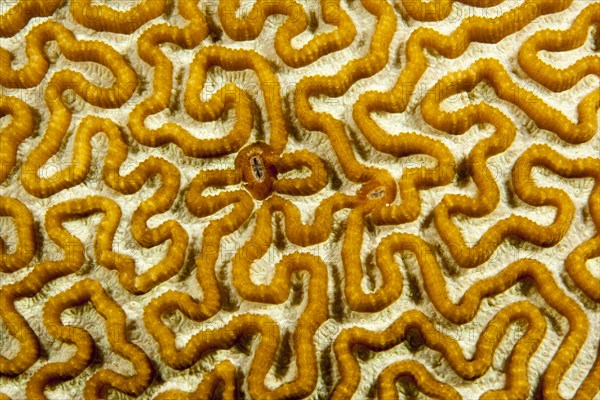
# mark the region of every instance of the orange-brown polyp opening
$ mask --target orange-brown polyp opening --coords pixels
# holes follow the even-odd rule
[[[276,156],[269,145],[259,142],[248,146],[241,150],[236,158],[235,163],[236,169],[242,173],[242,178],[245,184],[245,188],[250,192],[253,197],[259,200],[263,200],[271,194],[277,174],[275,163]]]
[[[357,193],[358,198],[365,202],[365,204],[368,210],[373,210],[373,209],[393,202],[396,195],[395,187],[393,186],[385,185],[377,181],[372,181],[365,184]]]
[[[385,188],[381,187],[380,187],[371,191],[367,194],[367,198],[371,200],[379,199],[383,198],[386,194]]]

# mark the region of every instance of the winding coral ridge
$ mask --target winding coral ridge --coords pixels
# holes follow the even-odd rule
[[[600,276],[594,269],[600,256],[600,149],[599,144],[600,56],[591,53],[572,61],[564,52],[597,50],[600,43],[600,3],[562,0],[396,0],[251,1],[141,0],[128,4],[116,2],[19,0],[0,8],[0,326],[0,398],[47,399],[50,394],[92,399],[126,396],[159,399],[396,399],[421,393],[435,399],[462,399],[477,393],[481,399],[596,399],[600,392],[599,316]],[[102,318],[100,341],[87,329],[62,317],[89,304]],[[447,332],[480,321],[472,344]],[[507,247],[518,251],[528,245],[533,253],[493,264]],[[381,120],[403,115],[419,126],[419,132],[394,121],[392,133]],[[513,38],[518,45],[508,63],[493,53]],[[497,155],[509,161],[506,177],[496,175],[491,165]],[[583,198],[575,198],[568,181],[591,182]],[[567,17],[570,27],[553,30],[544,25]],[[557,178],[550,187],[539,181],[539,171]],[[476,94],[483,86],[493,94],[479,102]],[[506,344],[512,328],[522,328],[522,335]],[[571,93],[568,107],[552,98]],[[471,56],[473,46],[483,46],[486,56]],[[144,250],[134,255],[122,250],[131,244]],[[389,86],[376,85],[386,74],[394,79]],[[541,220],[553,209],[549,224]],[[504,355],[502,368],[493,360]]]

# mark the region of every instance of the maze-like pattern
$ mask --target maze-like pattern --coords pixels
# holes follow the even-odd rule
[[[11,0],[0,3],[0,336],[0,399],[139,398],[163,399],[394,399],[424,396],[441,399],[595,399],[600,391],[600,234],[600,140],[598,130],[600,99],[600,2],[577,0],[158,0],[116,1]]]

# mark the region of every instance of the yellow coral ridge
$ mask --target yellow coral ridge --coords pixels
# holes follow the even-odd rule
[[[545,321],[540,311],[528,302],[518,302],[500,311],[490,322],[479,338],[474,355],[471,359],[465,358],[462,350],[456,341],[436,329],[423,313],[415,310],[406,312],[383,332],[371,332],[361,328],[353,328],[342,331],[336,340],[335,350],[341,377],[331,397],[333,399],[342,399],[349,398],[355,390],[360,378],[360,371],[351,349],[359,344],[376,351],[389,349],[405,339],[409,331],[417,332],[423,337],[424,345],[442,353],[452,368],[465,379],[473,379],[483,374],[489,367],[492,360],[493,352],[503,337],[497,332],[505,332],[507,325],[524,319],[528,326],[524,336],[518,341],[511,354],[507,368],[507,381],[505,389],[486,392],[481,398],[487,400],[501,398],[525,399],[528,393],[527,374],[527,363],[533,352],[543,337],[546,328]],[[435,392],[436,386],[430,380],[426,390]],[[451,391],[449,398],[457,398],[456,393]]]
[[[54,13],[59,6],[63,3],[63,0],[19,0],[11,7],[0,15],[0,37],[8,37],[14,35],[27,25],[27,24],[32,18],[48,16]]]
[[[256,39],[264,25],[266,18],[273,14],[287,14],[288,18],[275,35],[275,49],[279,57],[288,65],[296,68],[306,66],[324,55],[347,47],[354,39],[356,35],[356,30],[352,21],[340,4],[340,0],[319,0],[324,23],[338,26],[334,32],[315,35],[309,42],[296,51],[290,41],[297,35],[305,31],[308,26],[307,16],[299,3],[294,0],[273,1],[269,0],[260,0],[253,4],[252,8],[246,17],[242,19],[238,18],[236,13],[240,6],[240,0],[224,0],[219,2],[219,15],[222,26],[227,35],[236,40],[247,40]]]
[[[171,390],[163,392],[154,398],[156,400],[200,400],[213,397],[217,395],[217,389],[221,383],[224,388],[220,394],[224,400],[234,400],[236,397],[236,370],[232,363],[228,361],[223,361],[215,366],[213,370],[204,375],[203,379],[196,389],[193,393],[189,393],[178,390]]]
[[[0,117],[11,116],[11,123],[0,132],[0,183],[4,183],[13,169],[17,161],[17,150],[22,141],[32,134],[34,123],[33,112],[27,104],[14,97],[0,95]],[[27,265],[32,259],[36,250],[33,226],[33,217],[27,206],[17,199],[0,195],[0,216],[9,216],[14,218],[17,230],[18,244],[13,252],[7,254],[4,240],[0,237],[0,272],[11,272]]]
[[[520,65],[533,79],[554,91],[560,92],[571,88],[584,77],[590,74],[600,75],[600,56],[587,56],[578,60],[572,65],[564,69],[555,68],[541,60],[538,53],[542,50],[555,52],[572,50],[582,46],[587,38],[588,30],[591,25],[599,26],[600,22],[600,4],[594,3],[585,8],[578,16],[574,22],[572,28],[566,31],[540,30],[525,41],[520,50],[518,59]],[[597,99],[599,89],[593,92]]]
[[[166,4],[166,0],[143,0],[124,11],[116,10],[108,6],[102,4],[98,5],[91,5],[92,0],[75,0],[70,3],[70,11],[74,19],[83,26],[99,31],[107,31],[125,34],[129,34],[133,32],[149,21],[161,15],[165,10]]]
[[[482,80],[489,82],[500,95],[517,104],[526,112],[530,112],[539,126],[548,121],[560,121],[556,126],[565,136],[592,137],[597,129],[596,111],[600,103],[591,108],[580,106],[580,124],[574,124],[558,111],[549,107],[534,95],[514,85],[501,65],[492,59],[482,59],[471,66],[468,71],[461,71],[448,76],[434,86],[424,99],[422,111],[425,120],[438,129],[454,134],[461,134],[477,123],[488,123],[496,128],[495,134],[488,139],[478,142],[469,155],[469,166],[473,173],[473,179],[481,194],[476,200],[460,195],[446,195],[435,210],[435,220],[438,231],[459,264],[464,267],[474,267],[486,261],[505,237],[516,236],[540,246],[552,246],[559,242],[567,231],[574,213],[572,202],[564,192],[551,188],[538,188],[531,190],[533,180],[529,177],[533,166],[544,166],[563,176],[571,178],[589,176],[598,180],[599,160],[591,158],[570,162],[553,150],[542,145],[530,147],[517,161],[513,170],[512,181],[516,194],[527,203],[537,206],[550,205],[557,208],[556,219],[550,227],[543,227],[524,217],[512,216],[499,222],[487,231],[474,248],[468,248],[450,217],[455,213],[463,213],[473,217],[481,217],[493,211],[499,200],[499,191],[494,179],[486,164],[486,159],[506,149],[514,139],[517,128],[503,113],[485,103],[474,104],[453,112],[443,112],[438,102],[458,92],[470,90]],[[589,200],[591,205],[596,200],[595,190]]]
[[[26,392],[29,399],[46,399],[44,392],[45,387],[52,383],[74,377],[81,373],[92,360],[95,346],[93,338],[84,329],[65,326],[61,323],[60,315],[65,309],[82,305],[87,302],[92,302],[95,307],[106,320],[107,328],[110,332],[108,339],[111,345],[119,355],[130,360],[133,364],[137,374],[131,378],[107,369],[102,369],[95,373],[86,383],[83,393],[84,399],[98,399],[105,398],[106,389],[114,389],[133,396],[138,395],[147,387],[153,377],[153,369],[147,355],[137,346],[127,340],[126,321],[125,313],[117,303],[109,297],[97,281],[86,279],[77,283],[70,288],[49,299],[44,308],[44,324],[49,328],[49,333],[59,340],[74,344],[77,348],[77,352],[68,361],[46,364],[35,372],[28,382]]]

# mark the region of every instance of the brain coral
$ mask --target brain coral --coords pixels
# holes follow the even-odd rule
[[[600,97],[600,1],[576,0],[6,0],[0,4],[0,399],[371,399],[600,399],[600,136],[598,132]]]

